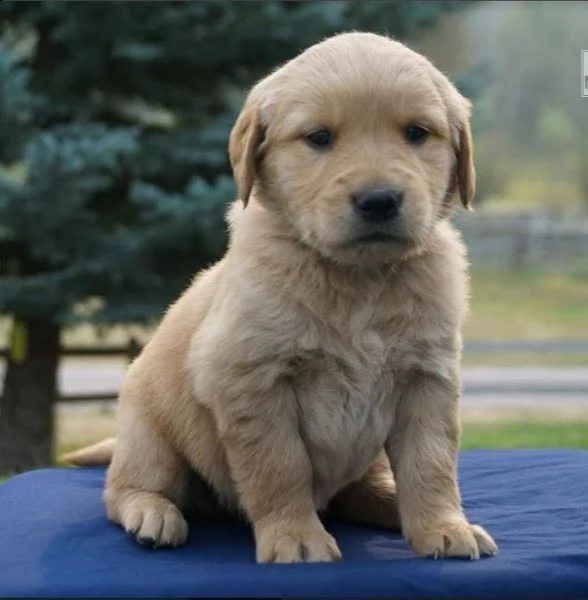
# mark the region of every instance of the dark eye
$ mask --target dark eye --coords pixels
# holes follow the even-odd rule
[[[306,138],[311,145],[318,148],[326,148],[331,145],[333,137],[332,133],[327,130],[318,130],[307,135]]]
[[[427,138],[430,134],[427,130],[417,125],[410,125],[405,128],[404,132],[404,136],[407,141],[411,144],[417,145],[423,143]]]

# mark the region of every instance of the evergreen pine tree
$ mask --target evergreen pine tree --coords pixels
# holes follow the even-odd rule
[[[447,1],[317,2],[80,2],[0,2],[0,169],[0,313],[12,316],[13,325],[0,412],[0,471],[18,471],[51,464],[52,416],[61,327],[80,319],[106,323],[140,322],[159,317],[199,268],[218,258],[224,247],[224,210],[235,193],[226,156],[227,137],[245,88],[266,71],[328,34],[347,29],[366,28],[404,38],[464,3]]]

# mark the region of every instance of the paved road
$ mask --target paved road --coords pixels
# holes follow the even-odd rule
[[[474,406],[518,406],[523,407],[584,406],[588,409],[588,367],[576,367],[555,368],[533,367],[516,368],[500,367],[467,367],[463,368],[464,390],[463,404]],[[107,393],[119,389],[125,370],[125,364],[112,361],[102,361],[84,362],[66,361],[60,369],[59,378],[60,390],[66,394],[74,394]]]
[[[547,368],[541,367],[463,367],[464,388],[463,404],[467,406],[518,406],[523,407],[584,406],[588,409],[588,367],[576,367]],[[59,374],[59,388],[65,395],[76,394],[107,394],[118,390],[123,378],[126,365],[112,360],[100,361],[66,361],[61,366]],[[0,375],[3,368],[0,364]]]

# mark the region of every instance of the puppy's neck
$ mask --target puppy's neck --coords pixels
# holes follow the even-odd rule
[[[375,264],[357,264],[341,262],[325,255],[309,244],[303,241],[295,230],[281,214],[264,206],[255,195],[252,195],[246,208],[239,199],[233,203],[228,212],[227,219],[229,226],[231,251],[241,256],[245,255],[258,257],[268,264],[274,264],[288,271],[297,271],[301,263],[312,264],[331,277],[359,281],[365,278],[372,280],[382,277],[388,279],[399,271],[403,271],[412,264],[416,267],[422,258],[432,253],[438,254],[443,247],[448,245],[453,247],[458,241],[457,234],[446,219],[439,221],[423,243],[395,259],[385,263]]]

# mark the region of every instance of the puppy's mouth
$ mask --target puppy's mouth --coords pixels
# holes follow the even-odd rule
[[[373,233],[364,234],[354,239],[354,243],[363,244],[385,243],[400,242],[399,238],[390,234],[381,232],[371,232]]]
[[[411,239],[407,236],[405,232],[398,229],[392,230],[387,230],[377,229],[370,231],[361,231],[352,239],[348,243],[349,245],[362,246],[382,244],[407,246],[411,244]]]

